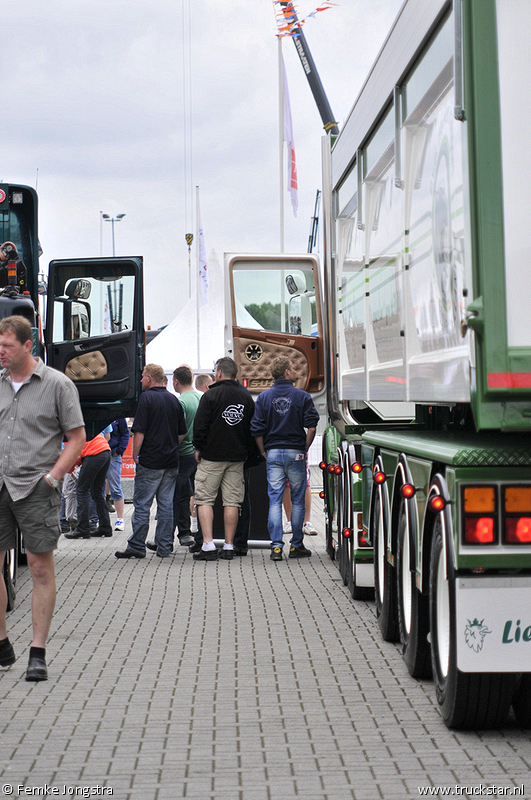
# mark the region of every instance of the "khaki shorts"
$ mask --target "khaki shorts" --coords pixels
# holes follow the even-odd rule
[[[57,543],[61,534],[59,520],[59,514],[61,502],[61,490],[50,487],[43,477],[28,496],[15,502],[11,498],[5,484],[0,490],[0,551],[8,550],[15,547],[17,525],[20,529],[24,540],[24,545],[26,550],[33,553],[42,553],[52,551],[57,548]]]
[[[201,459],[194,480],[195,501],[197,505],[207,505],[214,506],[221,485],[223,506],[240,506],[243,502],[245,490],[243,472],[244,462],[215,462]]]

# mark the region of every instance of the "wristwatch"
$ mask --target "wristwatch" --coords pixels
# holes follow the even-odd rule
[[[54,489],[58,489],[60,485],[60,480],[55,479],[50,473],[49,473],[45,475],[45,478],[50,484]]]

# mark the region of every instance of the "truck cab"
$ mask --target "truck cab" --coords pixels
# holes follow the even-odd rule
[[[145,358],[143,303],[143,257],[54,260],[49,265],[47,280],[39,268],[40,248],[37,223],[38,201],[36,191],[28,186],[0,184],[0,319],[16,314],[26,317],[32,326],[34,343],[33,353],[48,365],[65,373],[74,381],[79,393],[88,439],[92,438],[115,419],[134,415],[141,390],[141,379]],[[4,565],[4,577],[8,591],[8,609],[14,605],[18,556],[17,550],[7,553]]]

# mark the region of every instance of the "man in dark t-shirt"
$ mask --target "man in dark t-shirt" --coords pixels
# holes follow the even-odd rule
[[[133,435],[133,457],[136,467],[133,501],[134,509],[132,520],[133,534],[129,537],[126,550],[115,552],[116,558],[144,558],[146,553],[146,540],[149,529],[150,510],[155,496],[157,500],[157,523],[155,535],[156,554],[162,558],[169,556],[173,548],[173,494],[178,473],[179,457],[178,452],[179,446],[187,431],[183,408],[176,396],[167,391],[164,371],[158,364],[148,364],[144,369],[142,379],[143,392],[140,398],[132,429]]]

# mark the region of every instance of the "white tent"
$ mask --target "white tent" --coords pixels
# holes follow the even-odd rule
[[[195,373],[202,372],[212,372],[216,360],[224,355],[224,290],[223,273],[216,253],[214,249],[209,254],[208,269],[209,283],[208,302],[199,308],[199,335],[198,337],[196,287],[192,291],[192,295],[176,318],[146,346],[146,363],[155,363],[161,365],[167,375],[171,375],[176,367],[184,363],[189,365]]]

